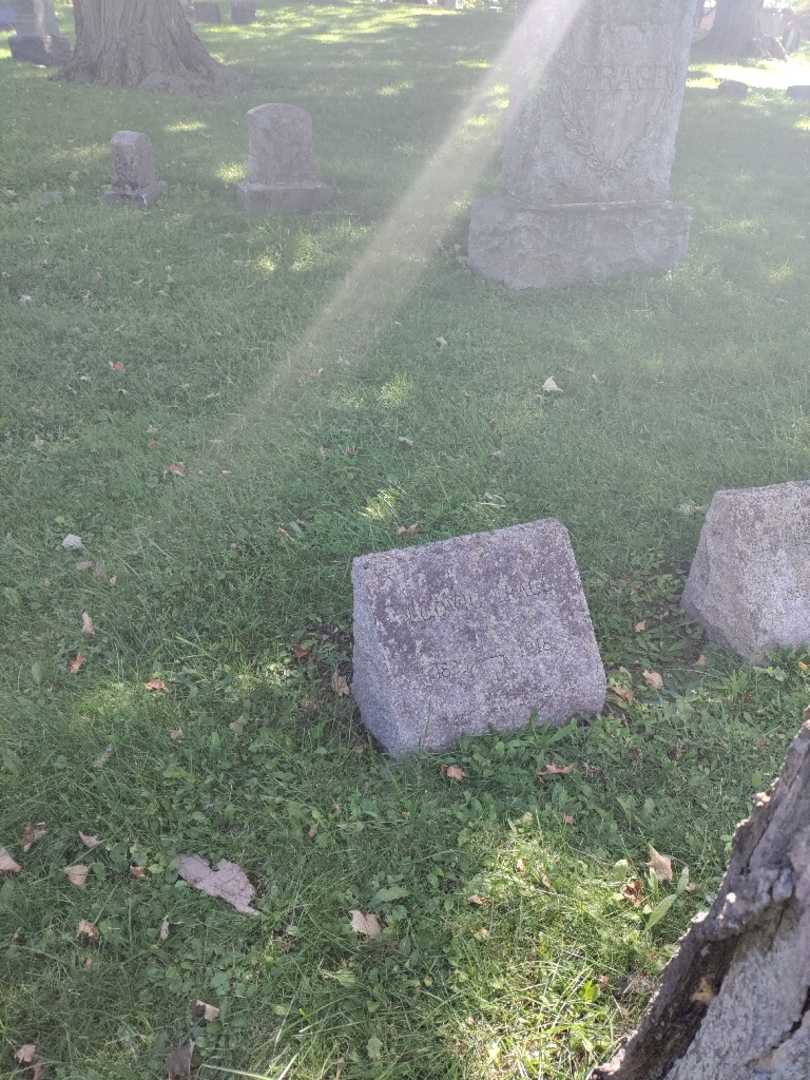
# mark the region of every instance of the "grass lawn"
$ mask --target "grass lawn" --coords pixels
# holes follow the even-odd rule
[[[256,26],[204,29],[211,51],[254,72],[254,88],[214,101],[63,85],[0,51],[0,327],[0,610],[0,842],[24,868],[0,883],[0,1077],[15,1077],[14,1049],[35,1041],[53,1079],[140,1080],[165,1076],[166,1052],[193,1036],[203,1077],[581,1079],[632,1025],[681,932],[718,885],[734,824],[779,768],[809,695],[807,656],[784,656],[757,670],[707,646],[676,606],[707,503],[716,489],[806,478],[810,464],[808,333],[810,113],[784,96],[778,64],[745,68],[756,88],[743,104],[715,96],[712,65],[695,68],[688,93],[674,190],[696,209],[690,259],[668,276],[520,296],[471,277],[464,264],[464,227],[471,192],[497,183],[497,124],[507,93],[488,68],[513,25],[508,15],[355,4],[263,7]],[[606,667],[625,693],[593,725],[473,740],[451,754],[394,765],[368,741],[336,676],[350,677],[350,561],[356,554],[546,517],[559,517],[571,530]],[[246,109],[269,99],[301,104],[313,113],[320,168],[340,191],[332,208],[312,218],[243,217],[231,186],[243,175]],[[103,205],[110,135],[123,127],[149,132],[170,194],[148,213]],[[257,887],[258,919],[242,915],[179,882],[172,860],[182,852],[238,862]],[[649,915],[676,887],[649,879],[648,844],[673,857],[676,881],[688,865],[691,884],[658,922]],[[385,930],[372,941],[352,932],[349,911],[375,912]],[[44,821],[48,833],[23,853],[24,825]],[[222,1010],[209,1025],[191,1016],[197,998]],[[89,866],[84,890],[65,880],[64,866]],[[545,764],[576,765],[569,775],[537,779]],[[809,60],[793,58],[794,81],[810,82]],[[76,935],[81,918],[98,925],[95,944]],[[440,765],[462,765],[465,781],[447,780]],[[645,684],[644,669],[663,674],[662,692]],[[82,638],[82,610],[97,626],[94,638]],[[82,537],[84,551],[63,550],[67,533]],[[642,881],[640,906],[622,896]],[[88,851],[78,831],[103,838]],[[564,393],[543,396],[548,375]]]

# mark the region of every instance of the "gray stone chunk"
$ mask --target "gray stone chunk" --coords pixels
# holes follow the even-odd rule
[[[774,649],[802,647],[810,643],[810,482],[793,482],[765,487],[718,491],[710,505],[682,600],[684,610],[705,627],[709,637],[755,663],[762,663]]]
[[[147,134],[130,131],[119,131],[113,137],[111,143],[113,178],[112,186],[105,194],[105,199],[110,202],[128,202],[146,208],[154,204],[167,189],[166,183],[157,179],[155,168],[153,147]]]
[[[441,750],[452,746],[460,736],[515,730],[527,724],[534,711],[542,724],[561,724],[573,715],[598,713],[605,703],[606,679],[567,530],[556,520],[544,520],[487,533],[474,534],[423,546],[364,556],[354,559],[354,666],[352,691],[365,725],[395,757],[416,750]]]
[[[484,199],[473,204],[471,226],[472,267],[483,275],[521,287],[543,287],[640,270],[667,269],[686,254],[688,214],[670,202],[671,176],[693,31],[695,0],[581,0],[545,0],[525,6],[516,38],[512,92],[504,142],[501,202]],[[553,264],[560,257],[565,282],[555,280]],[[561,256],[557,249],[566,242],[571,245]],[[651,231],[648,242],[642,234],[648,223]]]
[[[572,204],[532,209],[506,196],[495,196],[479,200],[474,204],[468,241],[468,259],[470,267],[485,277],[516,289],[563,287],[585,281],[601,281],[624,273],[662,271],[672,268],[687,255],[691,210],[681,203],[665,202],[645,204],[631,203]]]
[[[247,114],[249,143],[246,181],[238,186],[243,207],[248,210],[293,211],[311,211],[321,208],[333,193],[319,178],[313,156],[312,118],[307,111],[297,106],[275,103],[270,103],[252,108]]]

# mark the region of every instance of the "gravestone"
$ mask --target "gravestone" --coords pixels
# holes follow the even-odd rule
[[[16,0],[14,22],[16,33],[10,39],[11,52],[14,59],[46,66],[58,66],[64,64],[72,56],[72,49],[69,41],[60,32],[58,23],[54,10],[52,0]]]
[[[552,287],[608,278],[625,272],[667,270],[686,256],[691,213],[687,207],[670,201],[670,178],[685,86],[696,0],[545,0],[528,6],[518,28],[514,80],[503,153],[502,192],[473,203],[469,236],[469,265],[483,276],[517,289]]]
[[[797,101],[810,101],[810,85],[800,85],[793,85],[788,87],[786,92],[789,97]]]
[[[256,13],[257,5],[255,0],[231,0],[231,20],[233,24],[246,25],[256,21]]]
[[[746,83],[737,80],[725,79],[718,84],[717,91],[719,95],[738,100],[746,98],[749,92],[749,87]]]
[[[208,2],[208,0],[196,0],[192,8],[192,14],[194,21],[201,23],[220,24],[222,21],[221,11],[218,3],[212,2]]]
[[[167,184],[156,177],[153,147],[148,136],[142,133],[130,131],[119,131],[113,137],[111,143],[113,178],[112,186],[105,194],[105,199],[109,202],[131,202],[146,209],[154,204],[160,196],[166,192]]]
[[[758,664],[766,659],[769,652],[779,648],[793,648],[810,644],[810,482],[793,482],[765,487],[717,491],[708,510],[681,604],[688,614],[704,626],[710,638]]]
[[[605,701],[605,676],[567,530],[556,520],[544,520],[487,533],[474,534],[432,544],[359,557],[353,562],[354,610],[354,663],[352,692],[366,726],[395,757],[414,750],[440,750],[450,747],[460,736],[518,729],[527,724],[534,711],[542,724],[560,724],[576,713],[599,713]]]
[[[251,109],[247,114],[249,144],[247,170],[247,181],[238,185],[242,205],[247,210],[290,211],[312,211],[321,208],[331,195],[331,190],[319,179],[313,156],[312,139],[312,120],[310,114],[300,107],[286,104],[265,104]]]
[[[15,8],[12,6],[0,6],[0,30],[6,30],[13,29],[15,25],[16,15]]]

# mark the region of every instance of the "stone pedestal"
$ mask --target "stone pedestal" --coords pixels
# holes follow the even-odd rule
[[[578,6],[567,0],[544,0],[527,8],[519,28],[513,94],[503,152],[503,191],[498,197],[479,200],[472,207],[468,263],[483,276],[517,288],[542,288],[607,278],[625,272],[669,269],[687,254],[690,211],[670,201],[671,174],[688,64],[695,0],[585,0]]]
[[[61,35],[51,0],[16,0],[14,22],[16,33],[10,40],[10,46],[13,58],[17,60],[47,66],[59,66],[70,60],[72,48],[68,39]]]
[[[111,143],[113,174],[112,186],[104,195],[105,200],[112,203],[125,202],[144,208],[151,207],[167,189],[167,183],[157,179],[152,144],[147,135],[138,132],[122,131],[114,135]]]
[[[301,107],[283,104],[265,104],[250,110],[247,115],[249,141],[247,181],[237,186],[242,204],[247,211],[290,211],[307,212],[320,209],[332,195],[331,189],[320,181],[314,161],[312,147],[312,117]]]

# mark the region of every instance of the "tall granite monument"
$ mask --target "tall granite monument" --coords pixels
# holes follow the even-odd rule
[[[60,32],[52,0],[16,0],[15,9],[15,34],[10,40],[12,56],[17,60],[48,66],[58,66],[70,59],[72,52],[70,42]]]
[[[686,206],[670,201],[670,182],[692,38],[695,0],[535,0],[522,15],[504,148],[502,191],[473,203],[469,240],[469,263],[479,274],[517,289],[562,286],[631,272],[669,269],[686,256],[691,213]]]
[[[388,752],[398,756],[414,750],[441,750],[452,746],[460,736],[519,729],[536,713],[539,723],[559,724],[576,714],[599,713],[605,704],[606,679],[568,532],[557,520],[543,520],[491,532],[469,535],[427,545],[362,556],[354,560],[354,650],[352,691],[364,722]]]

